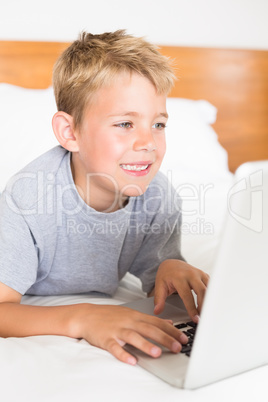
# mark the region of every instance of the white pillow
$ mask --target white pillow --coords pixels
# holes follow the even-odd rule
[[[182,198],[182,212],[183,220],[181,229],[182,237],[182,252],[184,257],[189,263],[211,273],[216,252],[220,239],[222,226],[227,210],[226,195],[233,182],[233,176],[229,171],[227,153],[225,149],[219,144],[217,135],[211,126],[216,120],[217,109],[207,101],[203,100],[196,101],[188,99],[168,98],[167,103],[167,109],[169,116],[167,127],[167,151],[161,169],[167,176]]]
[[[0,192],[3,190],[9,178],[23,167],[41,154],[58,144],[53,133],[51,122],[53,114],[56,112],[56,107],[52,88],[42,90],[26,89],[2,83],[0,86],[0,134],[1,138],[0,161]]]
[[[176,98],[167,98],[167,109],[169,116],[166,132],[167,151],[162,166],[162,171],[166,173],[170,169],[177,172],[184,177],[207,178],[223,177],[228,171],[228,164],[227,153],[219,143],[217,135],[211,126],[216,120],[217,111],[216,107],[204,100],[195,100]]]
[[[216,108],[204,100],[196,101],[187,99],[169,98],[167,102],[167,108],[169,116],[167,131],[167,152],[161,169],[168,177],[183,199],[182,250],[185,258],[192,264],[209,271],[212,265],[215,248],[218,242],[221,225],[225,209],[225,195],[232,176],[228,170],[227,161],[227,154],[217,141],[217,135],[210,125],[216,120]],[[0,192],[3,190],[9,178],[33,159],[57,144],[51,125],[52,116],[56,111],[56,107],[52,88],[41,90],[26,89],[6,84],[0,84],[0,132],[2,145],[0,151]]]

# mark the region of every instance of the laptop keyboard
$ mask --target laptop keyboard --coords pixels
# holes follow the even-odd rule
[[[196,331],[197,327],[197,324],[192,321],[191,321],[184,323],[176,324],[175,327],[181,330],[188,338],[188,342],[186,345],[182,345],[182,348],[181,353],[183,353],[187,356],[190,357],[192,347]]]

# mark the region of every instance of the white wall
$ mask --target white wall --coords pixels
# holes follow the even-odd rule
[[[0,0],[0,40],[7,39],[32,40],[56,40],[65,41],[74,40],[82,29],[96,33],[122,28],[126,28],[129,33],[146,37],[153,42],[162,44],[194,46],[254,48],[259,49],[268,49],[268,0],[110,0],[42,0]]]

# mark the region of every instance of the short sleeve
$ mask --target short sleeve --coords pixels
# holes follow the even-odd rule
[[[36,280],[38,264],[38,250],[32,233],[23,213],[21,212],[12,198],[6,191],[0,196],[0,281],[10,287],[22,294],[24,294]]]

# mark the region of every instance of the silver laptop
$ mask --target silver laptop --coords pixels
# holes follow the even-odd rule
[[[127,350],[137,357],[140,366],[173,385],[181,388],[194,389],[263,365],[268,364],[268,349],[267,345],[268,333],[268,161],[245,163],[236,171],[234,184],[230,190],[227,197],[228,209],[219,249],[205,298],[199,324],[196,328],[192,325],[180,298],[175,295],[168,298],[164,311],[159,317],[172,319],[176,325],[181,323],[187,325],[180,330],[187,332],[193,343],[184,349],[184,353],[174,354],[163,348],[162,356],[155,359],[128,345]],[[153,298],[148,298],[125,304],[129,307],[153,315]]]

